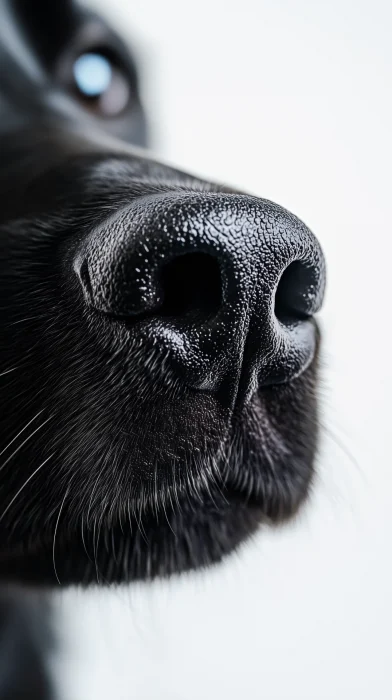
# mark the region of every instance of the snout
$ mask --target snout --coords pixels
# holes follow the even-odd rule
[[[2,179],[0,282],[2,337],[0,352],[3,410],[0,417],[1,490],[0,497],[0,579],[47,583],[117,582],[160,577],[219,561],[265,523],[279,523],[293,516],[310,492],[318,440],[317,400],[319,333],[312,317],[321,304],[325,282],[324,258],[315,237],[300,220],[279,206],[194,177],[159,162],[129,144],[145,145],[145,125],[132,56],[109,29],[90,30],[90,14],[53,12],[48,25],[42,14],[19,10],[7,17],[0,43],[5,68],[0,76]],[[96,86],[94,70],[81,81],[74,67],[98,58],[108,76]],[[13,44],[23,47],[28,36],[28,62],[20,60]]]
[[[289,381],[303,372],[315,356],[316,330],[312,317],[321,305],[325,284],[325,265],[321,248],[311,231],[297,218],[282,208],[268,201],[245,195],[219,192],[170,192],[133,199],[130,204],[90,233],[77,252],[74,264],[83,292],[85,303],[107,318],[110,324],[124,323],[132,334],[137,332],[160,349],[170,369],[181,382],[194,389],[214,393],[223,404],[231,408],[237,403],[246,403],[259,387]]]

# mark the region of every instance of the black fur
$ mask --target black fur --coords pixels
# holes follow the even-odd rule
[[[2,327],[0,377],[2,393],[0,523],[0,578],[36,583],[109,582],[149,578],[209,564],[222,558],[264,523],[274,524],[294,515],[309,491],[317,442],[317,378],[318,330],[310,316],[320,306],[324,284],[323,258],[315,238],[298,219],[280,207],[189,176],[157,162],[129,145],[146,146],[147,127],[139,99],[135,64],[125,46],[101,21],[65,0],[31,2],[18,0],[5,3],[0,14],[0,130],[2,203],[0,213],[1,269],[0,296]],[[81,52],[103,51],[129,81],[132,98],[118,117],[103,119],[93,105],[78,98],[70,77],[73,61]],[[213,215],[221,277],[237,295],[222,323],[223,340],[210,347],[203,337],[205,356],[193,352],[214,314],[215,274],[206,258],[192,258],[202,267],[174,271],[170,258],[212,250],[204,230]],[[131,234],[118,215],[125,211],[126,221],[141,216],[135,246],[154,241],[154,252],[142,261],[149,297],[142,301],[123,290],[135,270]],[[165,274],[175,275],[181,300],[158,301],[159,284],[151,272],[160,256],[165,258]],[[185,361],[174,353],[174,333],[190,342]],[[293,260],[302,262],[295,281],[280,276]],[[200,286],[196,304],[188,281]],[[182,249],[186,222],[194,226]],[[187,293],[196,309],[181,306]],[[168,300],[173,296],[171,280],[165,282]]]

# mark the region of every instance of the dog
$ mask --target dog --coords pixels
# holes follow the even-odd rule
[[[310,490],[317,439],[317,363],[319,336],[314,316],[322,301],[326,268],[318,241],[300,220],[276,204],[192,177],[151,159],[142,149],[147,143],[146,119],[138,95],[137,71],[130,52],[102,20],[66,0],[57,3],[14,0],[2,8],[1,146],[2,150],[1,283],[3,340],[1,354],[3,410],[1,420],[2,483],[0,504],[1,579],[40,584],[107,582],[152,578],[218,561],[264,522],[275,523],[294,515]]]
[[[310,492],[318,437],[317,396],[320,335],[314,316],[321,306],[325,287],[325,260],[316,237],[299,219],[281,206],[223,185],[204,181],[155,160],[149,153],[147,119],[139,95],[137,65],[129,49],[100,17],[69,0],[6,0],[0,11],[0,116],[2,205],[0,210],[2,343],[0,368],[3,408],[1,417],[0,574],[2,582],[42,586],[126,582],[161,577],[219,562],[264,524],[273,526],[294,516]]]

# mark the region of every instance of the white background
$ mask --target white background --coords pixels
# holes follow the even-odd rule
[[[99,4],[136,48],[142,66],[144,95],[155,138],[155,152],[183,168],[212,179],[223,180],[283,204],[305,220],[322,242],[329,266],[328,298],[321,317],[324,329],[323,438],[319,461],[319,478],[312,501],[296,523],[275,533],[265,531],[221,567],[164,584],[139,586],[108,593],[69,592],[58,599],[58,626],[64,643],[55,661],[64,700],[125,700],[233,700],[239,698],[271,700],[388,700],[392,697],[392,460],[390,452],[392,372],[391,333],[392,257],[391,228],[392,98],[392,6],[388,0],[239,0],[186,2],[179,0],[100,0]]]

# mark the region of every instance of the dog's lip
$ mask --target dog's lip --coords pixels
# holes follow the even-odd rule
[[[227,517],[227,527],[236,533],[236,547],[261,525],[278,526],[284,521],[295,517],[308,492],[299,491],[295,503],[290,499],[289,510],[279,504],[269,515],[265,508],[262,493],[257,493],[234,481],[229,473],[227,478],[223,478],[220,487],[222,502],[216,511],[218,518],[224,523]],[[38,538],[26,539],[19,545],[0,552],[0,578],[18,581],[27,579],[28,584],[52,585],[58,583],[56,571],[53,567],[53,528],[40,533]],[[59,575],[60,581],[78,582],[93,583],[96,575],[90,571],[85,581],[81,572],[81,565],[78,559],[83,553],[77,554],[81,539],[80,530],[77,524],[68,533],[64,523],[60,523],[56,538],[56,562],[62,562],[62,566],[69,567],[64,574]],[[122,547],[135,530],[119,529],[117,521],[113,523],[104,520],[101,531],[102,537],[116,533],[116,550]],[[195,503],[195,519],[202,526],[209,508],[216,509],[216,503],[210,500],[206,506],[204,502]],[[188,525],[183,532],[180,523],[178,531],[179,540],[187,547]],[[266,391],[280,392],[285,390],[285,384],[266,388]],[[175,509],[172,515],[176,522],[181,523],[181,513]],[[161,524],[166,528],[167,514],[160,511]],[[244,522],[253,523],[247,532],[243,531]],[[72,563],[72,550],[76,546],[76,561]],[[186,494],[180,494],[180,504],[186,498]],[[129,573],[129,581],[139,577]],[[169,574],[157,572],[152,577]],[[311,469],[308,482],[310,484],[313,472]],[[40,572],[41,566],[44,579],[43,584]],[[178,573],[181,568],[168,573]],[[145,526],[149,534],[148,520]],[[214,557],[205,564],[214,562]],[[166,536],[172,537],[169,531]],[[105,556],[111,556],[109,551]]]
[[[225,503],[231,508],[239,507],[260,512],[261,504],[259,495],[235,482],[229,473],[227,478],[223,477],[222,482],[219,486],[219,491]],[[0,567],[7,565],[7,562],[16,561],[26,556],[39,556],[53,545],[53,533],[41,533],[37,540],[32,539],[28,544],[25,540],[6,550],[0,551]],[[233,428],[233,419],[241,421],[243,411],[237,407],[235,411],[231,411],[228,417],[226,436],[222,437],[222,446],[228,439],[231,443],[233,439],[230,435]],[[291,384],[295,384],[301,378],[297,376],[291,381],[284,384],[278,384],[259,389],[257,394],[261,396],[272,391],[275,395],[286,390]],[[188,391],[196,395],[204,395],[216,398],[213,392],[206,390],[201,390],[188,387]],[[102,525],[102,532],[112,532],[113,524],[104,521]],[[265,524],[274,524],[274,520],[263,513],[262,520]],[[176,497],[185,498],[186,494],[180,490]],[[293,517],[297,511],[297,507],[293,511]],[[216,506],[214,501],[210,505]],[[203,506],[199,510],[203,512]]]
[[[34,541],[22,542],[6,551],[0,551],[0,581],[4,576],[7,580],[19,580],[18,572],[29,569],[35,561],[37,565],[37,571],[32,573],[33,583],[36,573],[40,577],[38,569],[42,563],[47,567],[53,580],[49,583],[59,582],[56,570],[64,551],[69,547],[82,545],[87,560],[91,563],[90,557],[86,552],[84,538],[82,543],[80,533],[77,529],[70,531],[60,525],[57,531],[55,559],[53,561],[53,533],[42,534]],[[247,513],[257,524],[274,525],[273,520],[260,512],[260,503],[228,485],[220,490],[224,501],[224,507],[218,508],[213,500],[206,506],[193,510],[192,517],[200,523],[204,522],[207,512],[213,511],[221,518],[229,517],[235,520],[238,513]],[[102,523],[100,530],[100,540],[115,533],[116,537],[115,543],[118,548],[134,537],[134,529],[118,522],[113,525]],[[175,521],[171,525],[162,511],[160,523],[156,522],[155,527],[162,526],[169,528],[170,534],[186,543],[187,533],[177,528]],[[148,547],[148,529],[142,536]],[[93,526],[89,531],[85,530],[85,538],[93,534]],[[238,544],[243,541],[243,537],[238,537]],[[67,564],[72,570],[72,565],[69,560]],[[174,518],[181,516],[179,511]]]
[[[53,533],[45,535],[36,541],[0,554],[0,579],[32,586],[45,586],[78,584],[87,585],[100,583],[108,584],[161,578],[217,563],[240,545],[262,525],[277,527],[289,516],[283,512],[274,520],[264,512],[262,504],[250,496],[228,486],[224,490],[225,506],[218,510],[211,502],[208,509],[202,506],[192,512],[190,523],[183,523],[178,512],[173,520],[168,520],[166,515],[156,522],[153,531],[136,528],[126,528],[117,524],[113,527],[102,525],[100,532],[100,540],[111,541],[114,533],[114,549],[104,549],[94,553],[95,560],[89,556],[85,541],[76,529],[71,532],[60,524],[57,533],[55,554],[53,550]],[[215,525],[219,534],[216,539],[208,524],[207,512],[217,517]],[[161,555],[153,548],[157,527],[163,540]],[[204,536],[213,537],[213,544],[204,552],[200,547]],[[141,545],[144,552],[140,561],[142,568],[135,568],[135,553]],[[165,550],[167,546],[173,553],[173,560],[165,560]],[[85,533],[86,538],[93,537],[93,529]],[[288,515],[295,518],[297,508]],[[235,539],[227,539],[228,531]],[[193,551],[192,546],[197,550],[197,555]],[[129,566],[128,555],[132,560]]]

